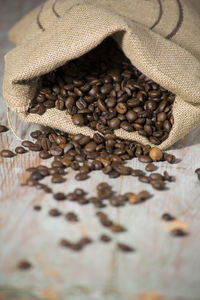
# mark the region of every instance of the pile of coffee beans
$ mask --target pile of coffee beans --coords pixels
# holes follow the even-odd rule
[[[158,148],[145,145],[132,141],[120,139],[113,134],[109,133],[103,136],[98,133],[94,133],[93,138],[80,134],[73,135],[47,128],[43,131],[37,130],[31,133],[31,137],[36,140],[33,142],[26,140],[22,142],[22,147],[16,147],[22,151],[15,151],[19,154],[27,152],[23,147],[32,151],[38,151],[41,158],[45,160],[53,157],[50,168],[42,165],[32,168],[26,170],[31,173],[25,184],[43,189],[47,192],[51,192],[50,188],[40,183],[44,177],[51,176],[51,183],[61,183],[66,181],[65,175],[68,167],[76,171],[75,180],[80,181],[85,180],[89,178],[89,174],[94,171],[100,170],[111,178],[116,178],[122,175],[137,177],[139,181],[149,184],[155,189],[160,190],[166,190],[166,182],[174,181],[174,177],[169,175],[166,171],[162,174],[152,172],[157,167],[151,162],[162,161],[173,163],[177,162],[175,156],[162,151]],[[147,163],[147,171],[152,173],[149,175],[142,171],[126,166],[126,161],[137,157],[141,163]],[[101,205],[101,200],[113,192],[106,186],[99,185],[98,190],[98,201],[94,201],[97,205]],[[15,154],[8,150],[1,150],[1,157],[11,157]],[[59,201],[65,199],[66,195],[61,192],[54,195],[54,198]],[[114,198],[110,201],[113,206],[119,204],[121,200]],[[83,194],[76,195],[81,201],[85,201]]]
[[[140,72],[137,68],[133,66],[129,60],[119,48],[116,42],[111,38],[107,38],[96,48],[77,59],[68,62],[61,67],[41,77],[37,93],[31,103],[28,112],[41,115],[47,110],[55,107],[59,110],[66,110],[66,113],[72,115],[72,122],[78,126],[87,126],[103,134],[110,133],[117,129],[123,129],[130,132],[136,131],[141,135],[147,137],[151,143],[157,145],[167,139],[174,122],[172,111],[175,95],[165,89]]]

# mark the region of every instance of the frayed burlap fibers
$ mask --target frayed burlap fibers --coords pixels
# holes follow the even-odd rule
[[[200,123],[200,27],[199,16],[188,0],[90,0],[86,1],[76,0],[50,0],[34,10],[17,23],[10,31],[10,38],[17,46],[5,55],[5,74],[3,86],[4,96],[10,109],[16,112],[24,121],[46,125],[71,133],[80,133],[92,135],[94,131],[86,127],[78,127],[73,124],[69,115],[56,109],[48,109],[42,116],[28,113],[27,110],[36,90],[38,77],[59,67],[68,61],[77,58],[98,45],[107,37],[112,35],[134,66],[150,78],[165,88],[173,92],[176,96],[173,108],[174,124],[168,138],[160,145],[161,149],[166,149],[189,132]],[[129,132],[119,129],[114,132],[120,137],[135,140],[145,144],[149,143],[145,137],[139,136],[137,132]]]

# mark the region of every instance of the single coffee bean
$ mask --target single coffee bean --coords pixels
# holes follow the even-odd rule
[[[41,210],[41,206],[39,205],[35,205],[33,208],[34,210],[39,211]]]
[[[10,158],[15,156],[15,155],[12,151],[5,149],[0,152],[0,153],[2,157],[6,158]]]
[[[57,217],[61,215],[61,213],[58,209],[54,208],[55,209],[50,209],[48,213],[49,213],[50,216]]]
[[[54,199],[58,201],[61,201],[66,199],[66,195],[64,193],[60,192],[59,192],[55,194],[54,195]]]
[[[199,175],[200,175],[200,168],[197,168],[195,171],[196,174]]]
[[[150,182],[150,178],[147,176],[139,176],[138,180],[139,178],[139,181],[146,183],[149,183]]]
[[[23,154],[27,152],[28,151],[24,148],[20,146],[15,148],[15,152],[18,154]]]
[[[110,228],[113,232],[118,233],[126,231],[125,230],[125,229],[122,225],[118,224],[113,224],[113,226],[112,224]]]
[[[111,241],[111,239],[108,235],[104,234],[103,233],[100,237],[100,240],[103,242],[107,243]]]
[[[62,183],[66,181],[66,179],[64,179],[61,175],[57,174],[54,174],[52,177],[51,182],[54,183]]]
[[[5,132],[9,130],[6,126],[2,125],[0,125],[0,133]]]
[[[80,114],[74,114],[72,118],[72,122],[76,125],[79,126],[83,126],[85,122],[84,121],[84,117]]]
[[[156,170],[158,168],[152,163],[150,163],[146,165],[145,170],[149,172],[152,172]]]
[[[125,252],[131,252],[135,251],[134,248],[133,248],[130,246],[123,243],[117,243],[117,246],[120,251]]]
[[[65,216],[68,221],[73,222],[78,222],[78,218],[76,214],[72,212],[68,212]]]
[[[160,161],[162,159],[163,155],[162,151],[158,148],[156,147],[155,147],[151,149],[149,153],[150,158],[154,161]]]
[[[89,178],[88,174],[86,173],[78,173],[75,177],[76,180],[79,181],[85,180]]]
[[[171,221],[175,220],[175,217],[174,217],[168,213],[164,213],[161,217],[164,221]]]
[[[110,120],[109,123],[110,128],[114,129],[114,130],[119,128],[120,122],[121,121],[117,118],[114,118]]]
[[[161,174],[157,173],[151,173],[149,176],[150,180],[154,180],[163,181],[164,179],[164,178]]]
[[[125,114],[127,112],[127,108],[125,104],[123,103],[118,103],[116,106],[116,111],[120,114]]]
[[[32,264],[26,260],[22,260],[17,264],[17,268],[20,270],[30,270],[28,269],[32,268]]]
[[[183,237],[188,235],[188,232],[185,231],[181,229],[175,229],[170,232],[170,233],[172,236],[179,237]]]
[[[151,157],[150,157],[146,155],[139,155],[138,158],[139,161],[143,163],[151,163],[152,161]]]
[[[44,150],[42,150],[42,152],[41,150],[39,154],[40,158],[44,159],[48,159],[52,156],[51,155],[48,151]]]
[[[165,185],[163,181],[161,180],[151,180],[150,183],[154,189],[160,190],[164,190],[165,189]]]

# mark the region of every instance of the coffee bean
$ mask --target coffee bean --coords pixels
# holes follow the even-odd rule
[[[172,236],[179,237],[183,237],[188,235],[188,232],[185,231],[181,229],[175,229],[170,232],[170,233]]]
[[[199,175],[200,175],[200,168],[197,168],[195,171],[196,174]]]
[[[36,204],[33,208],[34,210],[39,211],[41,210],[41,206],[37,205]]]
[[[110,128],[114,129],[114,130],[119,128],[120,122],[121,121],[117,118],[114,118],[110,120],[109,123]]]
[[[76,214],[72,212],[68,212],[65,216],[68,221],[73,222],[78,222],[78,218]]]
[[[126,231],[125,230],[125,229],[122,225],[118,224],[112,224],[110,228],[113,232],[118,233]]]
[[[142,170],[136,169],[134,170],[132,170],[131,173],[132,176],[137,177],[144,176],[145,174]]]
[[[146,155],[139,155],[138,158],[139,161],[143,163],[151,163],[152,161],[151,157],[150,157]]]
[[[146,165],[145,170],[149,172],[152,172],[156,170],[158,168],[152,163],[150,163]]]
[[[150,178],[147,176],[139,176],[138,180],[139,178],[139,181],[146,183],[149,183],[150,182]]]
[[[53,208],[55,209],[50,209],[49,211],[49,215],[55,217],[57,217],[61,215],[61,212],[57,209]]]
[[[63,149],[58,146],[56,146],[50,149],[50,154],[54,156],[59,156],[63,154]]]
[[[66,181],[66,179],[64,179],[61,175],[57,174],[54,174],[52,177],[51,182],[54,183],[62,183]]]
[[[166,153],[164,153],[164,158],[168,163],[172,164],[176,162],[176,157],[173,155]]]
[[[5,149],[0,152],[0,153],[2,157],[6,158],[10,158],[15,156],[15,155],[12,151]]]
[[[151,173],[149,176],[150,180],[154,180],[163,181],[164,179],[162,175],[158,173]]]
[[[80,114],[74,114],[72,118],[72,122],[76,125],[79,126],[83,126],[85,122],[84,121],[84,117]]]
[[[15,148],[15,152],[18,154],[23,154],[27,152],[28,151],[24,148],[20,146]]]
[[[161,180],[151,180],[150,183],[154,189],[160,190],[164,190],[165,189],[165,185],[163,181]]]
[[[0,125],[0,133],[5,132],[9,130],[6,126],[2,125]]]
[[[161,217],[164,221],[171,221],[175,220],[175,217],[174,217],[168,213],[164,213]]]
[[[131,252],[135,251],[133,247],[132,249],[132,247],[127,245],[123,243],[117,243],[117,246],[120,251],[125,252]]]
[[[76,180],[79,181],[85,180],[89,178],[88,174],[86,173],[78,173],[75,177]]]
[[[95,150],[97,146],[98,145],[94,142],[89,142],[84,148],[84,150],[88,152],[92,152],[95,151]]]
[[[40,158],[45,159],[47,159],[51,157],[51,155],[48,151],[44,150],[42,152],[41,150],[39,154]]]
[[[17,264],[17,268],[21,270],[30,270],[28,269],[32,268],[32,264],[26,260],[22,260]]]
[[[160,161],[162,159],[163,155],[162,151],[158,148],[156,147],[155,147],[151,149],[149,153],[150,158],[154,161]]]
[[[111,239],[108,235],[104,234],[103,233],[100,237],[100,240],[103,242],[107,243],[111,241]]]
[[[59,193],[54,194],[54,199],[58,200],[56,201],[61,201],[66,199],[66,195],[63,193],[61,192],[57,192]]]

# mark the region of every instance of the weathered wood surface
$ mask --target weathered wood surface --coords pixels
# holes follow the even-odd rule
[[[118,209],[107,207],[103,210],[111,215],[111,217],[127,227],[128,232],[112,236],[113,242],[108,245],[104,245],[97,240],[100,234],[108,231],[100,226],[95,216],[95,209],[91,206],[79,206],[71,202],[58,203],[53,200],[51,194],[47,195],[41,191],[37,191],[27,187],[20,187],[20,183],[26,178],[25,169],[30,166],[37,165],[40,161],[37,153],[29,153],[10,159],[0,159],[0,299],[9,299],[88,300],[99,300],[106,299],[111,300],[162,299],[158,298],[142,297],[141,293],[155,290],[167,300],[200,300],[200,261],[199,257],[200,241],[199,235],[200,221],[200,185],[194,173],[195,168],[200,167],[200,126],[172,148],[171,152],[181,159],[180,163],[173,165],[159,162],[159,171],[167,170],[172,175],[176,176],[176,182],[169,185],[169,190],[162,192],[156,192],[149,187],[133,178],[108,179],[100,173],[93,174],[91,179],[80,184],[73,180],[73,171],[67,175],[67,183],[53,186],[54,192],[63,189],[68,192],[79,186],[89,190],[90,195],[94,195],[95,185],[101,181],[107,181],[120,193],[131,191],[139,191],[147,188],[154,196],[148,201],[138,206],[128,206]],[[2,83],[3,73],[3,56],[12,47],[7,39],[7,31],[15,22],[29,10],[42,1],[15,1],[1,1],[0,34],[0,78]],[[163,212],[169,212],[189,224],[190,233],[188,237],[181,239],[172,238],[164,229],[166,224],[159,219]],[[77,254],[58,247],[59,238],[70,237],[75,240],[84,235],[88,235],[96,241],[81,252]],[[50,207],[59,207],[63,212],[76,211],[81,221],[76,224],[69,224],[61,217],[56,219],[48,217],[47,213]],[[0,148],[14,149],[20,143],[10,131],[0,135]],[[36,126],[24,124],[12,115],[13,122],[18,134],[22,137],[28,137],[28,133]],[[138,250],[132,254],[124,254],[116,251],[115,241],[123,241],[134,246]],[[30,260],[34,266],[30,271],[21,272],[16,269],[16,263],[23,258]],[[0,104],[0,124],[7,124],[6,107],[1,95]],[[135,159],[129,164],[135,168],[144,166]],[[35,212],[32,207],[36,204],[42,204],[42,212]]]

